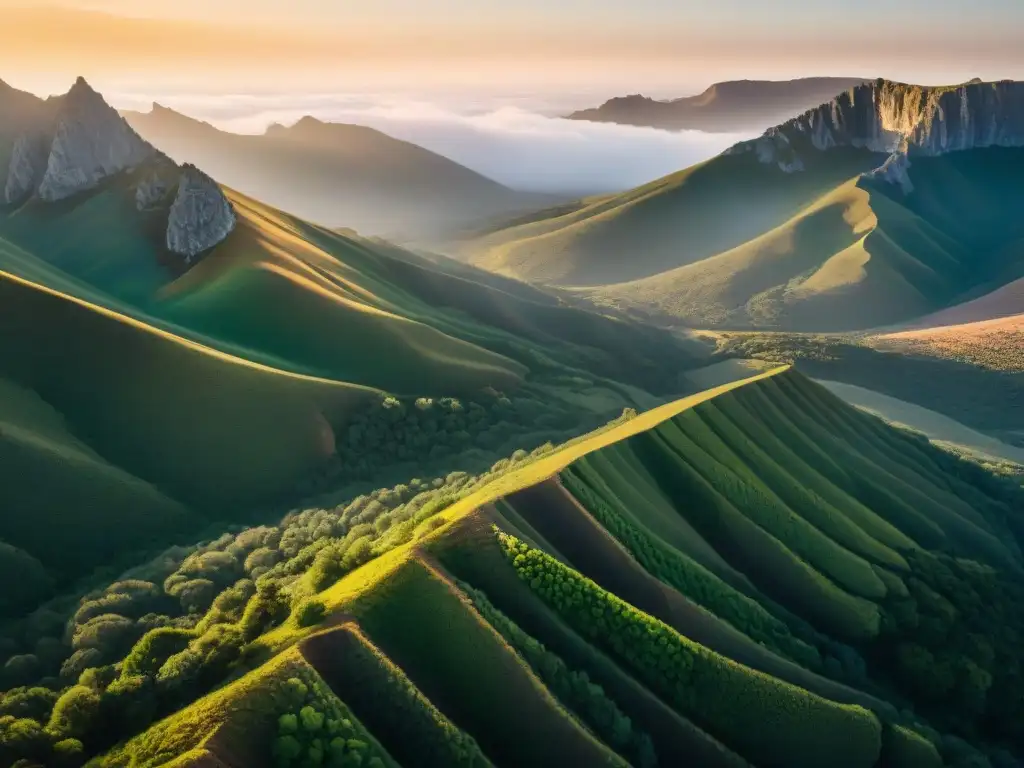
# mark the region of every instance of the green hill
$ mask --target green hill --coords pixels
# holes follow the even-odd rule
[[[860,86],[702,164],[625,193],[559,209],[469,238],[455,246],[468,262],[499,273],[561,286],[582,302],[684,327],[828,332],[857,330],[905,322],[972,298],[1020,277],[1024,265],[1018,245],[1024,233],[1018,214],[1024,199],[1018,180],[1024,167],[1023,130],[1015,116],[1024,93],[1012,83],[979,83],[932,89],[878,81]],[[968,112],[979,125],[994,124],[992,136],[949,121],[953,113]],[[900,130],[907,150],[897,147]]]
[[[211,521],[253,520],[262,510],[362,483],[399,482],[417,473],[484,469],[505,454],[578,435],[634,406],[680,391],[679,375],[704,349],[654,329],[575,308],[528,286],[430,259],[378,240],[330,231],[225,189],[235,225],[226,239],[187,262],[167,248],[165,202],[149,208],[137,202],[151,172],[148,165],[116,173],[56,203],[32,196],[0,208],[0,437],[11,456],[0,469],[0,505],[14,511],[0,523],[0,543],[42,563],[54,584],[66,584],[117,557],[129,558],[196,533]],[[62,108],[60,98],[46,102],[10,89],[0,96],[22,111]],[[83,81],[74,87],[93,111],[119,119]],[[40,594],[34,587],[17,605],[30,607]]]
[[[1018,731],[1022,560],[1021,492],[922,440],[852,408],[791,369],[780,368],[664,405],[566,443],[498,463],[485,474],[398,487],[172,551],[75,600],[50,604],[52,630],[38,617],[22,624],[5,666],[7,678],[28,686],[60,667],[59,695],[21,687],[0,698],[0,710],[26,713],[0,723],[2,756],[96,755],[90,766],[298,766],[310,761],[331,765],[563,765],[854,766],[1011,765],[1024,748]]]

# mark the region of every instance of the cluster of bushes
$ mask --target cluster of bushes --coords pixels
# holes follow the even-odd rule
[[[554,398],[542,401],[527,394],[511,398],[492,390],[485,390],[472,400],[422,397],[406,401],[388,395],[374,406],[360,410],[338,436],[336,462],[326,470],[328,475],[345,480],[360,480],[372,478],[377,468],[399,464],[424,464],[441,462],[472,448],[489,452],[499,452],[526,431],[555,434],[570,428],[585,429],[592,425],[579,411]]]
[[[0,595],[0,617],[36,604],[50,592],[52,582],[49,574],[41,562],[25,551],[0,540],[0,584],[18,584],[18,589],[5,589]]]
[[[659,764],[652,740],[646,733],[636,727],[599,685],[592,682],[586,672],[569,669],[563,660],[522,629],[492,604],[484,593],[465,583],[459,583],[460,587],[486,621],[499,632],[512,647],[519,653],[557,698],[571,710],[603,741],[630,761],[637,768],[653,768]]]
[[[0,627],[0,692],[0,712],[5,712],[2,729],[5,755],[57,765],[54,748],[63,741],[61,761],[73,761],[75,739],[81,742],[81,759],[144,730],[155,719],[181,708],[257,662],[251,642],[295,613],[297,624],[312,624],[323,619],[323,607],[314,597],[357,566],[411,539],[416,528],[456,500],[494,478],[554,448],[548,443],[531,453],[519,450],[478,477],[460,471],[429,481],[418,479],[363,495],[330,508],[308,509],[289,513],[276,525],[233,528],[216,538],[191,547],[172,547],[148,562],[119,575],[112,583],[81,595],[55,599],[28,616]],[[21,706],[29,690],[46,692],[53,705],[48,709]]]
[[[564,485],[572,494],[619,542],[623,544],[646,570],[766,647],[813,670],[821,669],[821,658],[816,649],[793,636],[786,624],[774,617],[753,600],[742,594],[690,559],[676,552],[631,524],[596,492],[570,467],[560,475]]]
[[[916,705],[940,727],[974,740],[985,738],[1024,749],[1024,735],[1019,728],[1024,716],[1024,702],[1020,695],[1024,682],[1020,648],[1024,647],[1024,585],[1018,576],[967,560],[934,553],[916,551],[908,553],[913,575],[905,579],[909,594],[891,597],[885,604],[885,619],[881,639],[871,647],[872,658]]]
[[[279,768],[304,768],[308,766],[323,766],[327,768],[384,768],[392,763],[365,730],[332,693],[317,686],[310,686],[294,676],[286,681],[289,703],[288,711],[279,716],[272,751],[273,763]]]
[[[874,767],[881,751],[881,726],[876,717],[859,707],[839,704],[741,666],[684,638],[665,624],[641,612],[553,558],[511,536],[498,532],[499,542],[519,576],[575,630],[622,661],[645,684],[730,747],[752,760],[772,764],[811,768],[823,765],[857,768]]]
[[[346,701],[359,714],[362,721],[374,732],[388,735],[389,748],[394,757],[404,765],[416,765],[425,768],[487,768],[491,765],[473,738],[456,726],[428,700],[403,671],[368,643],[359,631],[347,627],[332,634],[328,677],[336,688],[345,691]]]

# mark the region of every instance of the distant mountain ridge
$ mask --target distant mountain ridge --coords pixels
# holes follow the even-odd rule
[[[473,222],[532,209],[551,203],[551,197],[515,191],[436,153],[365,126],[324,122],[307,115],[292,126],[275,124],[259,135],[234,134],[155,103],[150,112],[124,111],[123,116],[142,135],[175,158],[201,166],[224,183],[265,202],[328,227],[348,227],[367,235],[378,235],[396,239],[430,240],[443,233]]]
[[[816,77],[782,81],[752,80],[729,81],[713,84],[699,95],[669,100],[656,100],[639,94],[613,98],[596,108],[581,110],[568,115],[569,119],[643,126],[672,130],[699,130],[709,132],[731,132],[760,129],[780,122],[797,113],[828,101],[841,92],[865,82],[865,78]]]
[[[470,263],[509,275],[561,285],[586,301],[687,327],[825,332],[860,330],[907,322],[992,290],[1022,275],[1024,255],[1014,244],[1024,240],[1024,183],[1024,84],[1009,81],[929,87],[880,80],[858,85],[713,159],[619,195],[591,200],[482,235],[459,247]]]
[[[737,145],[729,153],[754,152],[761,163],[775,163],[787,173],[803,170],[802,152],[847,147],[861,148],[891,156],[873,173],[871,177],[897,184],[908,193],[911,186],[907,172],[915,155],[934,156],[978,148],[1024,146],[1024,83],[1011,81],[986,83],[976,80],[957,86],[928,87],[879,80],[849,89],[830,101],[769,130],[759,139]]]
[[[140,217],[159,210],[167,215],[163,241],[167,251],[189,263],[224,240],[234,227],[235,220],[230,204],[215,182],[192,165],[180,167],[135,132],[83,78],[78,78],[67,94],[43,100],[4,85],[0,90],[0,105],[10,117],[0,138],[2,164],[2,204],[15,207],[28,203],[56,203],[97,188],[118,176],[129,177]]]

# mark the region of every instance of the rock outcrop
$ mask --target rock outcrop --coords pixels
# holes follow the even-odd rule
[[[21,203],[35,193],[42,181],[47,169],[51,137],[39,130],[21,134],[16,140],[12,148],[7,178],[4,189],[4,204]]]
[[[136,134],[122,117],[111,107],[80,77],[73,87],[63,98],[54,129],[46,171],[38,188],[38,196],[45,201],[58,201],[94,187],[110,176],[132,169],[157,156],[157,150]]]
[[[1024,147],[1024,83],[1008,81],[989,83],[974,81],[953,87],[924,87],[879,80],[850,89],[831,101],[807,112],[768,132],[758,139],[736,145],[730,153],[754,152],[761,163],[777,165],[790,173],[799,168],[793,159],[802,160],[797,153],[811,150],[824,151],[839,147],[852,147],[890,156],[879,169],[868,176],[898,184],[906,190],[913,189],[906,172],[914,155],[935,156],[965,150],[994,147]]]
[[[915,189],[909,174],[911,163],[909,156],[905,151],[896,151],[878,168],[863,175],[864,178],[888,183],[899,187],[904,194],[909,194]]]
[[[184,257],[187,264],[191,264],[196,257],[223,241],[235,227],[236,219],[232,207],[219,186],[215,181],[194,166],[186,164],[182,169],[176,196],[170,211],[166,236],[166,245],[170,251]]]
[[[3,203],[21,203],[33,198],[45,202],[61,201],[95,188],[106,180],[122,174],[134,174],[137,179],[133,191],[137,211],[167,211],[168,218],[164,245],[188,264],[221,242],[235,227],[235,215],[230,203],[216,182],[193,166],[180,167],[139,136],[121,116],[80,77],[67,94],[40,103],[38,114],[14,142],[3,190]]]
[[[172,181],[168,179],[168,169],[158,169],[153,171],[139,182],[136,188],[135,202],[137,210],[142,211],[154,209],[160,205],[167,197],[173,185]],[[171,167],[172,172],[177,169]]]

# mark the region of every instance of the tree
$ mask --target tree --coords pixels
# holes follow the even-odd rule
[[[0,698],[0,716],[9,715],[18,718],[29,718],[41,722],[47,721],[58,698],[58,694],[50,689],[39,687],[11,689]]]
[[[0,541],[0,584],[18,586],[14,588],[6,588],[0,591],[0,614],[12,612],[33,606],[41,600],[51,589],[51,580],[44,566],[33,556],[21,549]]]
[[[296,610],[296,621],[300,627],[307,627],[315,625],[323,621],[326,615],[326,608],[322,602],[315,600],[305,600],[300,604]]]
[[[3,668],[3,673],[0,677],[7,687],[11,687],[29,684],[36,679],[40,671],[39,661],[34,654],[19,654],[8,659]]]
[[[95,648],[84,648],[74,652],[62,665],[60,673],[61,678],[69,682],[76,682],[87,669],[98,667],[103,664],[103,654]]]

